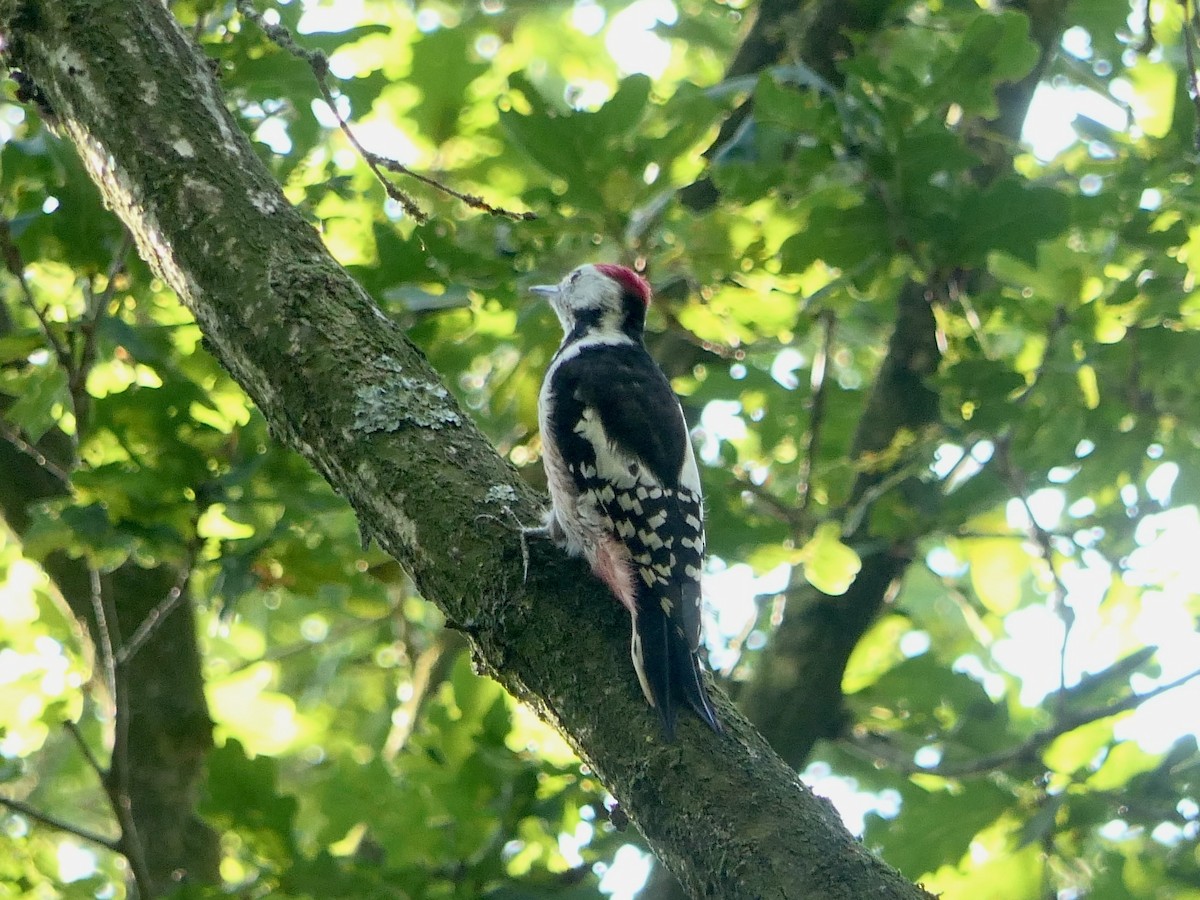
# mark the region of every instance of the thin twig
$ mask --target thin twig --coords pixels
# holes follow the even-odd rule
[[[420,718],[420,712],[431,687],[437,687],[432,682],[436,667],[448,649],[450,632],[445,631],[427,648],[418,654],[412,665],[410,679],[410,695],[398,711],[400,716],[393,715],[393,723],[381,752],[382,759],[389,764],[394,763],[397,756],[405,746]]]
[[[359,631],[366,630],[395,618],[395,612],[393,607],[386,614],[370,619],[354,620],[330,629],[319,644],[305,639],[271,650],[256,658],[242,661],[228,670],[227,675],[232,675],[262,663],[277,662],[290,657],[322,648],[328,649],[332,643]]]
[[[396,201],[417,223],[426,223],[429,217],[413,198],[384,176],[384,170],[412,178],[465,203],[470,207],[494,216],[523,221],[535,219],[537,215],[532,212],[519,213],[489,204],[480,197],[460,192],[437,180],[414,171],[396,160],[367,150],[361,143],[339,110],[328,81],[329,69],[328,60],[323,52],[309,50],[299,45],[289,31],[282,25],[266,23],[261,15],[248,0],[237,0],[238,11],[261,28],[270,40],[286,52],[307,63],[313,74],[322,97],[334,116],[342,132],[382,185],[390,199]]]
[[[799,509],[801,517],[807,512],[812,497],[811,482],[815,457],[819,451],[826,404],[826,373],[828,360],[832,349],[837,322],[836,316],[829,310],[823,310],[819,316],[822,327],[822,340],[817,354],[813,360],[810,376],[811,400],[809,410],[809,425],[800,459],[799,483],[801,494]]]
[[[746,642],[758,627],[763,605],[760,601],[760,597],[767,596],[759,594],[752,598],[755,608],[755,614],[748,617],[739,632],[729,639],[727,646],[732,661],[725,667],[718,672],[723,679],[729,680],[732,676],[733,672],[742,660],[742,649]],[[787,596],[791,589],[791,585],[774,597]]]
[[[125,231],[106,272],[106,282],[104,290],[98,294],[94,290],[90,280],[84,286],[86,310],[79,332],[82,336],[82,342],[71,374],[70,389],[73,396],[79,395],[76,401],[76,415],[79,416],[79,405],[87,402],[86,381],[95,362],[97,338],[100,319],[113,299],[119,275],[124,271],[128,256],[133,246],[133,238],[129,232]]]
[[[121,648],[116,657],[116,665],[121,666],[128,664],[152,637],[170,615],[185,601],[187,596],[184,590],[190,572],[186,572],[181,575],[181,583],[172,587],[164,599],[151,610],[127,643]]]
[[[993,358],[986,332],[981,319],[970,298],[969,294],[963,290],[958,278],[952,278],[946,288],[948,300],[956,303],[962,308],[965,320],[968,324],[985,357],[989,359]]]
[[[990,438],[974,438],[969,445],[962,448],[963,452],[946,473],[940,479],[944,491],[948,493],[956,484],[964,469],[973,463],[981,469],[994,457],[994,448],[995,442]],[[983,443],[993,444],[993,451],[989,459],[981,461],[975,457],[975,451]]]
[[[878,759],[907,774],[928,774],[949,778],[953,778],[981,774],[999,769],[1017,760],[1030,759],[1060,736],[1088,724],[1135,709],[1147,701],[1177,688],[1200,676],[1200,668],[1179,678],[1140,694],[1133,694],[1099,707],[1061,716],[1054,724],[1038,731],[1016,746],[962,762],[948,762],[930,767],[916,766],[909,756],[899,754],[898,749],[870,736],[852,736],[845,741],[848,747]]]
[[[1135,50],[1141,54],[1148,54],[1155,48],[1157,43],[1154,31],[1154,25],[1151,7],[1151,0],[1143,0],[1142,34],[1140,43],[1136,45]],[[1186,6],[1185,8],[1185,19],[1186,17]]]
[[[91,603],[96,621],[101,661],[114,709],[114,734],[111,762],[105,782],[105,788],[122,833],[120,847],[128,862],[140,895],[145,898],[154,897],[153,885],[133,814],[129,786],[128,730],[131,713],[128,700],[128,681],[125,671],[117,666],[113,638],[121,636],[115,604],[104,590],[98,567],[90,563]]]
[[[1050,366],[1056,340],[1070,322],[1070,316],[1065,306],[1060,305],[1056,309],[1046,336],[1046,345],[1039,365],[1028,385],[1012,401],[1017,404],[1022,404],[1026,403],[1043,380]]]
[[[122,846],[119,840],[106,837],[78,826],[73,825],[51,815],[42,812],[22,801],[0,796],[0,804],[16,813],[48,827],[104,847],[114,852],[122,852]]]
[[[1055,553],[1051,535],[1038,521],[1030,502],[1028,484],[1024,473],[1012,462],[1009,437],[1005,436],[996,442],[995,456],[1000,466],[1001,473],[1013,493],[1021,502],[1029,524],[1027,530],[1029,538],[1037,548],[1050,574],[1054,588],[1051,598],[1051,606],[1062,622],[1064,627],[1059,656],[1059,691],[1057,697],[1058,712],[1062,713],[1062,706],[1065,701],[1067,684],[1067,652],[1075,616],[1067,601],[1068,590],[1055,562]]]
[[[738,484],[740,489],[749,493],[758,501],[778,520],[795,528],[799,528],[802,520],[796,508],[773,494],[767,487],[749,480],[739,479]]]
[[[53,332],[44,311],[37,302],[25,274],[25,264],[19,248],[13,239],[8,220],[0,217],[0,253],[3,257],[6,270],[14,277],[18,284],[23,300],[33,313],[41,331],[56,359],[65,370],[70,371],[71,359],[67,348]]]
[[[171,614],[188,599],[186,590],[193,568],[193,557],[190,556],[182,567],[176,582],[161,601],[149,612],[129,639],[116,654],[115,663],[117,667],[126,666],[153,636]]]
[[[65,720],[63,724],[65,728],[72,737],[83,755],[89,766],[99,777],[102,784],[106,782],[108,774],[106,769],[102,766],[79,729],[78,724],[71,720]]]
[[[113,632],[110,628],[99,569],[94,565],[89,565],[90,595],[91,606],[96,622],[97,639],[99,644],[102,673],[109,696],[115,704],[116,700],[115,657],[112,641]]]
[[[69,489],[70,485],[70,476],[68,472],[50,460],[33,445],[24,439],[19,431],[6,422],[0,419],[0,436],[22,453],[30,458],[41,468]]]
[[[843,518],[843,535],[851,535],[857,532],[866,516],[870,511],[874,502],[898,485],[902,483],[914,474],[913,466],[903,466],[886,475],[881,481],[867,488],[855,504],[847,510]]]

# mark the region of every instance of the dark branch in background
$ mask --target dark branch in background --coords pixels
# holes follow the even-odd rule
[[[869,516],[877,501],[895,491],[903,503],[917,510],[936,500],[937,485],[923,483],[912,468],[918,460],[903,460],[887,469],[862,472],[856,479],[846,506],[831,515],[844,523],[845,538],[851,545],[863,541],[861,572],[843,597],[829,598],[800,582],[790,588],[787,614],[768,651],[761,656],[756,677],[742,695],[743,709],[788,761],[801,767],[817,739],[839,735],[844,725],[841,703],[841,676],[851,650],[876,617],[910,563],[918,533],[883,546],[869,538]],[[937,370],[940,354],[930,298],[943,296],[967,275],[956,273],[949,281],[905,284],[898,295],[896,327],[851,448],[851,459],[886,449],[902,431],[918,433],[939,422],[938,399],[926,380]],[[1032,95],[1054,54],[1061,28],[1063,2],[1012,5],[1029,13],[1034,37],[1042,51],[1033,71],[1020,82],[998,88],[1001,117],[991,125],[986,150],[1008,153],[1016,140]],[[977,175],[985,181],[1008,162],[996,156]],[[804,56],[804,61],[823,74],[837,63],[833,58],[821,63]],[[832,48],[841,45],[815,36],[806,46]],[[823,9],[826,15],[837,16],[836,10]],[[818,19],[823,4],[816,4]]]
[[[909,564],[917,534],[908,541],[862,553],[862,570],[845,596],[828,598],[799,580],[787,591],[788,607],[781,626],[760,658],[755,678],[738,697],[742,709],[790,764],[802,768],[819,738],[840,735],[845,725],[840,680],[850,652],[875,618]],[[854,442],[852,456],[889,446],[900,429],[919,430],[938,421],[937,398],[922,377],[935,372],[939,353],[934,319],[924,295],[940,296],[941,285],[909,283],[900,291],[896,329]],[[814,30],[792,45],[802,47],[798,58],[836,87],[842,84],[837,61],[854,47],[847,39],[849,30],[871,31],[882,21],[868,12],[852,19],[855,6],[865,10],[870,4],[802,0],[791,5],[796,29],[805,21],[814,22]],[[1046,71],[1061,33],[1064,0],[1015,7],[1028,11],[1042,55],[1031,74],[1015,85],[1003,85],[997,95],[1003,115],[991,128],[1005,137],[1005,151],[1017,140],[1033,91]],[[873,504],[890,491],[898,490],[913,504],[927,489],[900,465],[891,470],[859,477],[846,508],[831,515],[843,520],[849,543],[864,535]],[[702,212],[720,199],[712,181],[706,177],[680,192],[682,203]],[[751,108],[748,100],[727,122],[705,155],[711,161],[732,138]],[[780,61],[785,41],[758,40],[759,52],[738,57],[738,66],[754,58],[763,69]],[[779,34],[789,9],[765,3],[751,35],[758,29]],[[659,898],[680,896],[658,868],[643,896]],[[797,515],[775,504],[771,513],[786,521]],[[810,416],[810,428],[822,421],[815,411]],[[731,67],[727,75],[746,74],[745,69]],[[809,457],[818,449],[816,439],[810,439]]]
[[[866,510],[879,487],[886,486],[908,493],[930,489],[900,469],[898,475],[892,470],[863,470],[856,479],[846,508],[832,515],[846,522],[844,539],[851,545],[861,544],[862,569],[848,591],[838,598],[825,595],[803,582],[799,573],[788,592],[788,610],[767,651],[759,657],[755,676],[738,698],[743,709],[790,764],[801,768],[817,739],[837,737],[845,727],[841,686],[844,666],[862,634],[874,620],[893,586],[911,560],[912,546],[900,543],[878,546],[878,542],[868,543],[870,518]],[[851,459],[887,448],[903,428],[916,433],[937,422],[937,398],[924,380],[935,371],[940,358],[932,309],[923,286],[910,282],[900,293],[897,322],[884,363],[858,427],[851,451]]]
[[[106,593],[99,570],[93,565],[88,565],[92,605],[99,642],[99,656],[114,713],[114,735],[110,765],[103,782],[121,830],[121,849],[127,859],[140,896],[147,898],[155,896],[152,878],[147,868],[144,848],[140,838],[130,799],[128,741],[130,713],[128,675],[117,663],[113,637],[119,635],[116,608],[110,593]]]
[[[1015,762],[1036,761],[1039,754],[1057,738],[1079,727],[1136,709],[1147,701],[1180,687],[1200,676],[1198,669],[1172,681],[1158,686],[1141,694],[1133,694],[1101,706],[1072,713],[1064,713],[1051,725],[1034,733],[1018,745],[969,760],[943,762],[935,766],[924,767],[914,764],[911,754],[902,753],[891,743],[870,734],[850,736],[844,746],[873,762],[883,762],[889,767],[908,774],[927,774],[950,778],[956,778],[989,773]]]
[[[853,51],[849,34],[874,30],[882,20],[888,4],[864,0],[764,0],[758,6],[750,29],[725,73],[725,81],[762,71],[784,60],[793,59],[807,65],[834,87],[840,87],[843,80],[838,64]],[[711,163],[736,136],[753,109],[753,97],[747,97],[726,119],[713,142],[702,154]],[[701,212],[713,206],[720,196],[710,178],[706,176],[679,191],[681,202],[694,211]]]
[[[65,729],[69,733],[84,757],[90,769],[103,781],[105,777],[105,770],[94,753],[79,729],[78,725],[72,721],[68,720],[63,723]]]
[[[428,221],[428,216],[412,197],[384,175],[384,170],[411,178],[459,200],[472,208],[494,216],[520,221],[536,219],[536,214],[529,211],[521,213],[490,205],[480,197],[460,192],[437,180],[414,171],[396,160],[367,150],[360,142],[339,110],[328,81],[329,73],[328,60],[324,53],[307,49],[299,45],[285,26],[267,23],[249,0],[238,0],[237,8],[242,15],[260,27],[270,40],[286,52],[305,62],[310,68],[322,97],[348,140],[376,177],[390,198],[398,203],[415,222],[424,223]]]
[[[24,438],[15,427],[0,419],[0,436],[20,452],[36,463],[39,467],[59,481],[65,487],[69,487],[71,477],[67,471],[52,461]]]
[[[139,896],[150,899],[163,891],[178,871],[197,883],[217,881],[216,836],[201,823],[188,820],[195,803],[191,790],[203,756],[190,751],[182,754],[185,764],[172,764],[168,777],[153,763],[193,736],[187,725],[171,718],[171,710],[204,705],[197,670],[188,667],[189,655],[178,648],[196,640],[190,612],[170,627],[166,652],[159,654],[158,665],[131,678],[136,653],[161,635],[171,613],[185,605],[186,572],[172,578],[179,591],[149,610],[139,610],[141,595],[150,589],[160,570],[142,570],[129,561],[109,575],[61,554],[51,554],[42,565],[92,640],[103,695],[112,704],[115,736],[108,768],[104,767],[73,721],[63,726],[100,780],[122,836],[117,839],[102,838],[23,805],[24,811],[39,822],[93,841],[126,856]],[[96,358],[100,322],[115,294],[133,240],[127,233],[118,244],[105,273],[106,283],[99,291],[93,277],[83,281],[84,311],[79,320],[58,325],[65,337],[60,339],[45,311],[38,305],[26,280],[24,260],[5,223],[0,222],[0,252],[47,344],[66,377],[74,426],[70,435],[61,427],[52,428],[37,442],[27,441],[17,428],[0,419],[0,470],[10,477],[0,479],[0,515],[20,535],[30,526],[29,507],[42,500],[70,493],[71,470],[78,466],[77,446],[87,435],[91,399],[85,387]],[[131,623],[143,622],[129,643],[124,643],[118,620],[118,606]],[[12,332],[15,319],[1,306],[0,337]],[[180,822],[188,837],[175,840]],[[15,809],[22,802],[8,799],[3,802]],[[169,808],[168,815],[151,814]],[[192,671],[197,680],[186,681]]]
[[[82,436],[88,429],[91,402],[86,387],[87,379],[95,362],[99,323],[114,295],[119,275],[124,271],[128,255],[133,246],[133,241],[128,232],[124,231],[119,245],[113,256],[106,274],[106,282],[103,291],[97,294],[91,278],[84,282],[85,314],[77,329],[70,331],[73,363],[69,369],[68,390],[72,400],[73,411],[76,418],[75,433]]]

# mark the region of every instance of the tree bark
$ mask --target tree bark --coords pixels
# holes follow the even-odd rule
[[[353,506],[364,530],[407,567],[424,595],[470,636],[480,666],[560,728],[641,830],[651,847],[694,896],[721,898],[907,898],[928,897],[854,841],[828,803],[815,798],[726,699],[717,697],[726,732],[717,736],[692,719],[681,723],[679,742],[665,744],[629,670],[627,618],[583,568],[546,545],[534,545],[528,580],[523,579],[520,541],[506,517],[534,521],[538,500],[474,427],[415,347],[326,252],[318,237],[287,202],[229,114],[204,57],[157,0],[0,0],[0,26],[9,37],[7,59],[33,79],[109,203],[134,235],[140,252],[193,312],[213,351],[260,407],[277,436],[302,453]]]

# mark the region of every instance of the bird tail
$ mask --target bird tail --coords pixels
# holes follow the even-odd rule
[[[648,604],[640,604],[634,623],[632,641],[632,657],[643,692],[649,704],[657,710],[668,740],[673,740],[679,702],[687,704],[715,733],[721,733],[722,729],[704,686],[700,660],[680,628],[652,601]]]

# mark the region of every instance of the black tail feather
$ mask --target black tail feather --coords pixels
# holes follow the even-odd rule
[[[670,637],[672,668],[671,679],[673,689],[708,727],[718,734],[722,733],[722,729],[704,685],[701,666],[698,655],[689,648],[686,638],[682,634],[672,633]]]
[[[661,611],[651,606],[641,608],[635,619],[634,647],[633,651],[635,666],[640,666],[643,692],[647,694],[647,699],[657,710],[668,739],[673,739],[676,716],[676,710],[673,695],[671,653],[672,638],[668,619]]]
[[[687,639],[672,620],[653,604],[641,608],[636,618],[633,653],[635,663],[640,669],[643,691],[658,713],[668,740],[673,740],[679,705],[686,705],[717,734],[723,731],[704,685],[699,656],[690,649]]]

